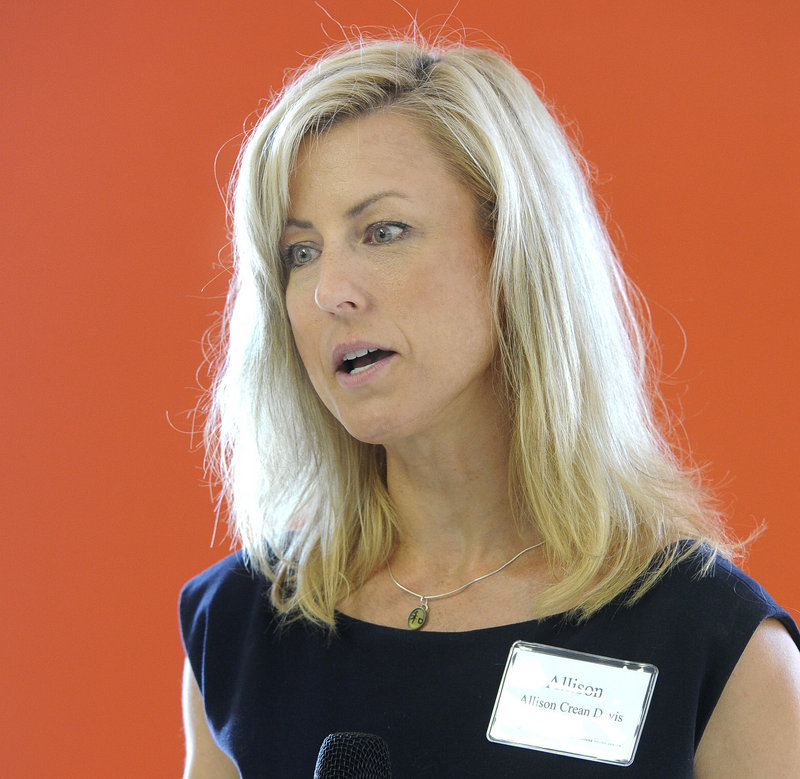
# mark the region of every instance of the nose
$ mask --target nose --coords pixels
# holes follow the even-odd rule
[[[318,264],[319,274],[314,292],[315,303],[321,310],[334,314],[354,313],[367,307],[368,298],[363,285],[363,275],[359,271],[357,262],[345,252],[336,252],[326,251],[320,258]]]

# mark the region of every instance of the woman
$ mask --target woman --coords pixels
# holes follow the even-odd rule
[[[234,203],[236,263],[209,422],[210,440],[244,554],[234,555],[186,585],[180,604],[187,659],[183,685],[188,754],[185,776],[310,776],[321,740],[334,731],[367,731],[388,741],[394,776],[614,776],[629,762],[628,776],[789,776],[800,768],[800,634],[789,616],[723,556],[731,550],[695,479],[679,465],[654,422],[651,379],[633,301],[573,152],[528,82],[499,55],[463,47],[436,50],[410,42],[387,41],[348,47],[312,64],[291,82],[249,136],[241,157]]]

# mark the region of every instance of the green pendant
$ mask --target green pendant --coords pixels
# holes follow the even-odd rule
[[[427,609],[420,606],[412,610],[409,615],[407,623],[410,630],[417,630],[423,626],[427,617]]]

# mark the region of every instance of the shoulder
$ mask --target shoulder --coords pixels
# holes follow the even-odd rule
[[[800,636],[797,626],[787,611],[777,604],[764,587],[731,562],[719,556],[712,558],[702,549],[675,563],[630,610],[621,626],[645,638],[669,689],[670,698],[680,702],[678,708],[689,706],[681,695],[690,695],[695,712],[695,747],[699,742],[724,692],[728,688],[745,657],[752,659],[757,652],[761,658],[761,669],[767,669],[774,660],[762,656],[770,651],[771,642],[777,640],[784,649],[788,646],[799,656]],[[748,660],[744,667],[759,667]]]
[[[265,580],[253,572],[246,562],[243,552],[237,552],[228,556],[191,579],[183,586],[180,597],[181,609],[208,607],[218,599],[243,594],[254,589],[263,589]]]
[[[691,738],[695,749],[735,667],[759,627],[767,621],[780,623],[788,641],[800,646],[800,635],[794,622],[761,585],[731,562],[719,556],[711,557],[708,551],[702,548],[679,559],[648,589],[634,603],[629,602],[635,589],[625,593],[580,627],[588,637],[587,645],[593,653],[651,663],[659,668],[652,718],[671,728],[677,720],[691,722]]]
[[[675,563],[632,608],[629,619],[644,630],[649,630],[670,655],[683,663],[700,664],[707,679],[721,688],[756,630],[765,620],[774,619],[781,623],[796,644],[800,647],[800,633],[793,619],[770,595],[765,588],[730,561],[720,556],[711,557],[703,548]]]
[[[246,562],[243,554],[238,552],[225,558],[185,583],[180,595],[179,612],[181,631],[186,653],[196,671],[201,671],[201,665],[210,653],[216,654],[224,644],[231,646],[237,642],[246,643],[248,632],[253,629],[255,620],[261,623],[269,620],[273,613],[269,603],[269,584],[264,576],[254,571]],[[201,674],[196,673],[199,680]]]
[[[675,563],[653,587],[641,598],[643,610],[653,610],[659,619],[685,624],[690,631],[702,627],[709,641],[720,641],[738,646],[741,652],[755,630],[764,620],[773,618],[782,623],[796,643],[800,646],[800,634],[795,623],[786,611],[777,604],[764,587],[730,561],[720,556],[710,557],[706,550],[700,549]]]
[[[800,768],[800,654],[797,650],[797,640],[776,620],[768,619],[757,628],[737,663],[722,693],[706,728],[696,754],[695,769],[697,776],[794,776]]]

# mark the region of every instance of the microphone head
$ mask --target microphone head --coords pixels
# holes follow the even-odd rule
[[[388,745],[379,735],[354,732],[338,732],[327,735],[320,748],[314,774],[314,779],[391,779],[391,768]]]

